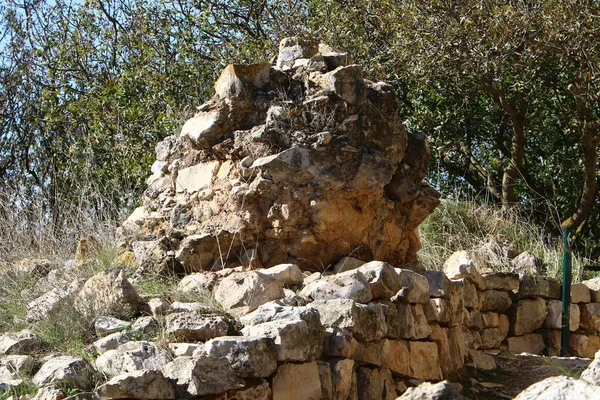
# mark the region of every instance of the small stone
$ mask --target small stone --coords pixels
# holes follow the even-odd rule
[[[570,354],[577,357],[588,358],[593,358],[600,347],[600,336],[591,336],[580,334],[571,334],[569,340],[570,338]]]
[[[306,297],[315,300],[350,299],[362,303],[368,303],[372,300],[373,296],[369,283],[364,275],[358,269],[345,272],[329,276],[323,277],[306,285],[300,292],[300,296]]]
[[[403,287],[402,278],[390,264],[377,261],[372,261],[360,266],[358,269],[365,277],[369,283],[372,293],[374,299],[389,299],[397,293]]]
[[[473,364],[476,369],[483,370],[487,370],[487,371],[496,369],[496,365],[495,361],[493,357],[483,352],[476,350],[468,349],[468,355]]]
[[[570,309],[578,308],[580,312],[580,324],[582,328],[589,332],[593,334],[600,332],[600,303],[590,303],[586,304],[581,304],[579,307],[575,304],[571,304]]]
[[[441,271],[424,271],[420,273],[427,279],[429,287],[429,297],[437,298],[441,298],[448,299],[450,295],[451,289],[451,283],[445,273]]]
[[[544,323],[548,314],[546,307],[546,301],[542,298],[520,300],[517,304],[512,322],[513,326],[514,334],[518,336],[528,333],[540,328]]]
[[[117,349],[109,350],[102,354],[97,358],[95,363],[98,370],[110,377],[129,372],[146,369],[151,370],[162,370],[167,363],[170,357],[167,352],[150,342],[142,341],[132,341],[120,345]]]
[[[486,282],[486,289],[490,290],[511,291],[517,291],[519,288],[519,276],[517,273],[499,272],[487,274],[482,275]]]
[[[465,400],[465,398],[456,392],[449,381],[444,381],[434,384],[427,382],[422,383],[416,387],[411,387],[406,390],[403,395],[398,398],[398,400],[421,400],[425,399],[446,400]]]
[[[214,273],[206,272],[200,272],[187,275],[181,279],[177,287],[177,292],[191,293],[198,292],[202,293],[206,291],[211,291],[214,287],[217,282],[217,277]]]
[[[192,343],[169,343],[168,347],[171,351],[175,357],[175,358],[183,356],[192,356],[196,350],[200,349],[204,349],[204,344]]]
[[[520,280],[520,284],[518,294],[519,299],[538,297],[542,297],[546,299],[561,299],[561,285],[557,280],[548,277],[540,276],[523,275]]]
[[[122,344],[126,343],[133,340],[133,335],[129,332],[117,332],[108,335],[94,342],[93,345],[97,352],[100,354],[104,353],[109,350],[113,350],[117,348]]]
[[[233,273],[222,279],[214,293],[215,297],[224,308],[239,316],[246,314],[256,309],[261,305],[273,300],[281,299],[285,297],[282,284],[255,271]]]
[[[304,280],[303,274],[298,265],[294,264],[280,264],[273,267],[265,269],[258,270],[259,273],[277,281],[284,285],[289,286],[297,286],[302,284]]]
[[[549,329],[562,329],[562,302],[559,300],[546,300],[546,307],[548,311],[548,315],[545,323],[545,327]],[[580,323],[580,307],[576,304],[570,304],[569,310],[570,314],[569,330],[573,332],[579,329]],[[583,304],[582,307],[586,307]]]
[[[356,258],[350,257],[344,257],[338,261],[334,266],[333,271],[335,274],[352,270],[356,269],[365,264],[365,262]]]
[[[585,284],[581,283],[576,283],[571,285],[571,303],[589,303],[591,300],[591,295],[590,290]]]

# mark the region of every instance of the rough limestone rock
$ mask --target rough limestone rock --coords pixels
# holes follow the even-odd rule
[[[12,378],[15,379],[20,377],[24,375],[28,375],[31,371],[33,367],[34,363],[34,359],[30,356],[26,355],[10,355],[0,357],[0,379]]]
[[[571,334],[569,339],[570,341],[569,346],[570,352],[573,356],[585,358],[594,358],[596,353],[600,347],[600,337],[596,336],[592,336],[581,334]]]
[[[542,271],[543,264],[541,259],[533,254],[527,251],[526,251],[514,257],[511,261],[514,273],[535,275],[539,275]]]
[[[364,264],[357,269],[359,271],[363,274],[369,283],[372,293],[374,299],[389,299],[397,293],[401,289],[402,285],[401,278],[392,265],[384,262],[374,261]]]
[[[325,328],[321,322],[321,317],[318,309],[307,307],[297,307],[283,306],[270,303],[262,306],[253,313],[246,316],[240,320],[248,327],[276,321],[304,321],[308,333],[303,339],[306,344],[307,352],[305,356],[307,360],[313,360],[319,358],[323,350],[323,341],[325,333]],[[296,324],[296,326],[302,326],[302,324]]]
[[[450,256],[445,262],[443,266],[443,270],[450,279],[459,279],[463,278],[474,284],[478,290],[483,290],[486,288],[484,279],[480,274],[476,266],[476,262],[473,255],[467,251],[457,251]]]
[[[423,181],[427,168],[429,153],[426,137],[416,134],[407,134],[398,117],[398,105],[391,85],[364,80],[361,66],[348,63],[347,54],[292,38],[282,40],[277,64],[228,65],[215,84],[215,94],[182,129],[180,136],[167,138],[157,146],[157,160],[143,200],[143,208],[124,224],[121,231],[124,244],[133,249],[137,259],[147,265],[148,273],[166,269],[190,272],[216,270],[232,265],[272,267],[284,263],[296,264],[303,270],[324,270],[349,255],[365,261],[378,260],[398,265],[414,261],[420,246],[416,228],[439,203],[439,194]]]
[[[252,378],[269,377],[277,368],[277,352],[275,344],[271,338],[261,337],[249,337],[227,336],[210,340],[205,345],[204,349],[207,355],[216,358],[226,358],[231,364],[233,369],[239,376]]]
[[[132,398],[161,400],[174,399],[175,395],[174,389],[170,382],[166,379],[160,371],[140,370],[118,375],[114,377],[98,388],[98,393],[102,398],[119,399],[128,399]]]
[[[33,383],[39,386],[51,384],[64,385],[81,389],[88,389],[92,384],[92,380],[94,372],[90,365],[81,358],[69,356],[52,357],[46,361],[32,379]]]
[[[273,379],[272,385],[273,393],[273,400],[321,400],[321,386],[319,372],[316,362],[300,364],[284,364],[280,365]]]
[[[499,272],[484,274],[483,276],[486,282],[486,289],[494,290],[511,291],[517,291],[519,288],[519,276],[517,273]]]
[[[107,351],[96,359],[96,368],[103,373],[110,377],[129,372],[146,369],[149,370],[162,370],[169,361],[169,353],[150,342],[140,341],[133,341],[122,344],[116,349]]]
[[[513,315],[512,326],[514,330],[514,334],[518,336],[532,332],[541,327],[544,323],[548,314],[546,306],[546,302],[542,297],[533,299],[519,300]]]
[[[273,300],[277,300],[285,297],[282,283],[270,278],[255,271],[234,273],[222,279],[214,293],[216,299],[224,308],[237,315],[244,315],[256,309],[261,305]]]
[[[433,384],[428,382],[423,383],[416,387],[408,388],[404,394],[397,399],[399,400],[425,400],[423,399],[432,400],[465,400],[465,398],[456,392],[448,380]]]
[[[482,304],[481,311],[492,311],[498,313],[502,313],[506,311],[511,307],[512,303],[509,293],[505,291],[495,290],[486,290],[482,292]]]
[[[120,319],[108,316],[98,316],[94,322],[94,328],[97,336],[100,338],[104,337],[113,333],[121,331],[131,326],[131,322],[127,321],[120,320]]]
[[[94,276],[87,280],[82,288],[77,295],[76,302],[76,306],[78,310],[89,318],[93,318],[97,315],[104,315],[126,320],[139,313],[142,302],[142,300],[134,288],[125,276],[123,269],[117,267],[105,271]]]
[[[357,390],[359,399],[372,400],[395,400],[397,396],[395,389],[395,384],[390,371],[386,369],[376,369],[364,367],[359,367],[356,372],[357,378]]]
[[[584,381],[565,376],[553,376],[545,379],[532,385],[520,393],[514,400],[531,400],[578,399],[592,399],[597,397],[598,393],[598,387]]]
[[[347,271],[358,268],[366,263],[365,262],[356,258],[352,257],[343,257],[333,266],[333,272],[337,274],[338,273]]]
[[[216,337],[223,336],[227,334],[229,327],[228,321],[224,317],[216,315],[204,315],[194,312],[183,312],[168,315],[165,320],[166,332],[180,339],[185,340],[207,341]]]
[[[589,288],[585,284],[581,283],[576,283],[571,285],[571,295],[570,297],[571,303],[589,303],[591,300],[591,293]]]
[[[219,394],[232,389],[237,389],[244,386],[244,380],[238,377],[234,372],[229,362],[225,359],[219,359],[207,356],[200,356],[195,358],[191,357],[180,357],[167,364],[163,371],[164,376],[174,382],[177,399]]]
[[[198,273],[190,274],[182,278],[177,287],[177,291],[187,293],[210,291],[212,290],[217,282],[217,275],[213,273],[207,272],[208,273],[202,272]]]
[[[561,284],[553,278],[535,275],[524,275],[521,276],[518,294],[519,299],[537,297],[542,297],[548,299],[561,299]]]
[[[420,273],[426,278],[428,282],[429,292],[429,297],[435,298],[439,298],[448,299],[450,295],[451,291],[451,283],[445,273],[441,271],[424,271]]]
[[[378,303],[362,304],[356,302],[348,299],[335,299],[337,300],[317,301],[309,304],[308,307],[314,308],[319,311],[321,322],[324,327],[346,329],[350,330],[357,339],[367,342],[383,338],[387,333],[388,329],[384,311],[384,306]]]
[[[113,350],[119,347],[120,345],[134,340],[132,333],[125,331],[127,332],[118,332],[110,334],[96,341],[92,344],[96,351],[100,354],[104,353],[109,350]]]
[[[410,270],[405,270],[401,269],[399,273],[401,289],[398,292],[391,300],[395,302],[420,303],[424,304],[429,302],[429,284],[427,278]]]
[[[304,280],[304,277],[300,268],[295,264],[280,264],[273,267],[259,270],[259,273],[279,282],[284,285],[289,286],[297,286],[302,284]]]
[[[19,332],[9,332],[0,334],[0,355],[11,354],[29,354],[35,352],[41,348],[42,342],[31,330],[23,330]]]
[[[373,294],[370,283],[362,272],[358,269],[340,273],[330,276],[325,276],[308,284],[301,290],[300,295],[314,300],[349,299],[361,303],[369,303],[373,298]]]
[[[56,287],[30,302],[27,305],[28,310],[26,318],[28,322],[35,322],[43,319],[50,318],[65,305],[70,301],[72,301],[73,297],[80,289],[82,282],[77,280],[63,287]]]
[[[586,304],[581,304],[579,307],[575,304],[571,304],[570,309],[579,308],[580,312],[580,321],[581,327],[591,334],[597,334],[600,330],[600,303],[590,303]]]
[[[522,336],[517,336],[509,337],[506,339],[508,343],[508,351],[514,353],[523,353],[540,354],[544,350],[545,346],[544,339],[541,334],[526,334]]]

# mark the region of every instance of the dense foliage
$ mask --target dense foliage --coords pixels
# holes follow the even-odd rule
[[[551,233],[559,236],[561,223],[578,230],[578,239],[596,241],[600,234],[600,205],[597,192],[597,166],[600,60],[598,37],[600,29],[600,3],[590,0],[543,0],[519,1],[477,0],[454,1],[332,0],[306,1],[196,0],[90,0],[86,1],[8,0],[0,11],[0,190],[14,209],[22,209],[34,200],[42,202],[49,221],[59,232],[73,205],[94,212],[110,206],[113,211],[123,210],[143,187],[155,142],[175,132],[194,107],[209,97],[215,76],[226,63],[266,60],[275,55],[278,39],[293,34],[321,40],[350,52],[367,70],[368,77],[392,82],[402,103],[400,112],[410,130],[428,133],[432,153],[431,180],[447,196],[464,196],[497,203],[506,209],[518,207]]]

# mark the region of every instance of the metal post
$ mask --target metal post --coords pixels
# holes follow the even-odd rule
[[[561,356],[568,356],[569,354],[570,315],[570,307],[571,271],[572,267],[571,262],[571,249],[569,245],[569,228],[565,227],[563,231],[563,273],[562,296],[562,317],[561,340]]]

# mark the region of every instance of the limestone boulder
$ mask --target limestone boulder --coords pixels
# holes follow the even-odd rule
[[[322,325],[328,328],[332,328],[349,329],[357,339],[367,342],[380,339],[386,336],[388,330],[383,306],[377,303],[361,304],[349,299],[335,299],[337,300],[315,301],[307,306],[318,310]]]
[[[451,279],[461,279],[463,278],[471,282],[476,286],[478,290],[483,290],[486,288],[485,281],[479,272],[476,266],[476,262],[473,258],[473,255],[467,251],[457,251],[450,256],[444,263],[443,268],[444,273]]]
[[[228,320],[221,316],[217,315],[205,315],[194,312],[182,312],[168,315],[165,320],[166,330],[167,333],[183,340],[207,341],[216,337],[227,335],[229,328]]]
[[[591,299],[592,302],[600,302],[600,278],[595,278],[581,282],[587,286],[590,291]]]
[[[512,303],[511,297],[508,292],[504,291],[496,290],[486,290],[482,292],[482,311],[490,311],[498,313],[502,313],[507,311],[511,307]]]
[[[423,304],[429,302],[429,284],[427,278],[419,274],[409,270],[401,270],[399,274],[401,288],[391,300],[395,302],[419,303]]]
[[[204,344],[200,343],[169,343],[168,347],[175,357],[175,358],[183,356],[192,356],[196,350],[201,349],[198,351],[204,351]]]
[[[391,85],[364,80],[361,66],[349,64],[348,54],[328,49],[322,55],[320,46],[287,37],[282,43],[277,64],[228,65],[215,83],[215,96],[197,109],[198,113],[184,125],[178,138],[170,137],[157,146],[157,159],[149,185],[144,194],[142,210],[138,210],[134,229],[122,229],[123,242],[132,251],[136,242],[156,242],[165,246],[157,252],[156,264],[182,272],[198,272],[238,265],[248,249],[254,247],[253,265],[267,268],[282,264],[297,264],[302,271],[326,271],[343,257],[351,256],[366,261],[378,260],[399,265],[416,261],[419,244],[416,228],[439,203],[439,193],[423,182],[430,155],[424,135],[408,134],[398,115],[398,103]]]
[[[164,368],[163,372],[164,376],[174,383],[176,398],[186,398],[220,394],[230,390],[244,387],[244,380],[236,375],[230,364],[226,359],[222,359],[206,356],[201,356],[197,357],[180,357],[167,364]]]
[[[404,394],[397,399],[399,400],[419,400],[423,399],[440,400],[465,400],[465,398],[455,391],[455,390],[449,381],[444,381],[434,384],[425,382],[416,387],[408,388]]]
[[[108,316],[100,316],[95,319],[94,323],[94,327],[97,337],[101,338],[109,335],[126,329],[131,327],[131,322],[127,321],[120,320],[120,319]]]
[[[395,384],[390,371],[386,369],[380,369],[364,367],[358,367],[356,371],[357,383],[357,393],[359,399],[370,400],[395,400],[397,396],[395,390]]]
[[[18,379],[29,374],[33,368],[34,364],[34,359],[28,355],[10,355],[6,356],[0,356],[0,381],[6,381]]]
[[[474,368],[481,370],[488,371],[493,370],[497,368],[496,362],[492,356],[481,351],[476,350],[468,349],[468,357]]]
[[[538,297],[542,297],[548,299],[561,299],[561,286],[559,282],[553,278],[541,276],[523,275],[520,280],[518,295],[519,299]]]
[[[588,358],[594,358],[596,353],[600,347],[600,336],[594,336],[575,333],[570,335],[569,340],[570,341],[569,346],[570,354],[577,357]]]
[[[508,343],[508,351],[514,353],[523,353],[540,354],[544,350],[545,346],[544,339],[541,334],[526,334],[522,336],[517,336],[509,337],[506,339]]]
[[[590,333],[595,334],[600,332],[600,303],[579,304],[579,308],[576,304],[570,304],[572,309],[578,308],[580,312],[580,324],[583,329]]]
[[[109,350],[113,350],[119,347],[120,345],[134,340],[133,336],[130,332],[124,331],[126,332],[118,332],[110,334],[96,341],[92,344],[96,351],[100,354],[104,353]]]
[[[225,358],[230,362],[233,369],[239,376],[252,378],[269,377],[277,368],[277,351],[273,339],[265,337],[235,336],[225,336],[208,341],[205,345],[204,349],[207,355],[213,357],[220,359]]]
[[[333,395],[333,399],[357,399],[358,394],[357,387],[357,378],[355,368],[356,363],[352,360],[345,360],[334,360],[330,361],[332,375]]]
[[[591,300],[591,293],[589,288],[583,283],[576,283],[571,285],[571,303],[589,303]]]
[[[538,257],[530,252],[526,251],[521,253],[511,260],[512,267],[514,273],[522,274],[539,275],[543,272],[542,270],[543,264],[542,260]]]
[[[429,297],[434,298],[440,298],[447,299],[450,297],[451,289],[451,283],[447,276],[444,272],[440,271],[424,271],[419,274],[424,276],[428,281],[429,293]]]
[[[483,277],[486,282],[486,289],[492,290],[509,291],[517,291],[519,288],[519,274],[515,273],[507,272],[496,272],[492,273],[484,274]]]
[[[420,360],[420,362],[412,362],[410,365],[410,376],[417,379],[434,380],[439,380],[443,379],[439,360],[437,344],[433,342],[409,341],[408,344],[411,360]]]
[[[94,276],[87,280],[77,295],[76,305],[80,312],[90,318],[100,315],[110,316],[121,319],[128,319],[139,313],[142,304],[142,300],[131,283],[126,279],[123,269],[117,267],[105,271]]]
[[[594,398],[597,394],[598,387],[584,381],[565,376],[553,376],[545,379],[532,385],[520,393],[514,400],[533,400],[556,399],[579,399]]]
[[[282,283],[270,278],[255,271],[234,273],[222,279],[214,292],[216,300],[227,310],[239,316],[246,314],[256,309],[261,305],[273,300],[284,298],[285,296]]]
[[[321,382],[318,367],[316,362],[300,364],[283,364],[279,366],[272,382],[272,388],[273,400],[321,400]]]
[[[61,287],[55,287],[41,296],[33,300],[27,304],[27,315],[26,319],[29,323],[45,319],[51,318],[55,313],[72,304],[73,298],[80,288],[82,281],[77,280]]]
[[[299,319],[281,319],[255,325],[247,326],[241,330],[245,337],[265,337],[273,340],[277,361],[291,362],[308,361],[312,361],[314,355],[318,357],[317,352],[321,347],[313,347],[310,342],[306,339],[309,334],[309,328],[306,321]]]
[[[333,272],[337,274],[338,273],[345,272],[351,270],[356,269],[365,264],[365,262],[356,258],[352,257],[343,257],[333,266]]]
[[[363,273],[358,270],[353,270],[325,277],[307,284],[301,291],[299,295],[315,300],[348,299],[361,303],[368,303],[373,299],[373,295],[370,284]]]
[[[600,350],[599,350],[592,361],[588,366],[582,373],[579,378],[587,382],[595,385],[600,386]]]
[[[97,391],[101,398],[120,399],[147,399],[162,400],[175,399],[175,393],[173,385],[166,379],[160,371],[140,370],[118,375],[109,380],[108,382],[100,386]]]
[[[302,284],[304,280],[304,277],[298,265],[294,264],[280,264],[273,267],[259,270],[258,272],[263,275],[281,283],[286,286],[297,286]]]
[[[543,325],[548,315],[548,312],[546,306],[546,301],[542,298],[537,298],[533,299],[519,300],[513,314],[513,318],[511,322],[514,334],[518,336],[525,334],[530,333],[539,328]]]
[[[382,359],[381,366],[397,374],[407,376],[411,376],[411,370],[410,366],[411,362],[409,346],[408,341],[398,340],[385,340],[383,346]]]
[[[73,387],[80,389],[89,389],[93,384],[94,370],[86,361],[78,357],[66,356],[50,357],[41,367],[31,380],[35,385],[40,386],[51,384],[63,385]]]
[[[189,293],[211,291],[214,287],[217,282],[218,278],[216,274],[208,272],[191,273],[182,278],[177,287],[177,292]]]
[[[23,330],[19,332],[9,332],[0,334],[0,355],[20,354],[24,355],[33,353],[40,349],[43,344],[36,334],[29,330]]]
[[[151,370],[158,371],[162,370],[169,361],[169,353],[153,343],[144,341],[132,341],[120,345],[117,349],[109,350],[102,354],[96,359],[95,364],[97,370],[110,377],[125,373],[141,370]]]
[[[303,339],[306,345],[307,350],[306,355],[306,360],[313,360],[319,358],[323,349],[323,341],[325,332],[325,328],[321,322],[321,316],[317,308],[305,307],[295,307],[272,304],[265,304],[253,313],[242,318],[242,322],[248,327],[276,321],[304,321],[307,330],[307,334]],[[303,324],[294,324],[302,328]]]
[[[389,299],[397,293],[403,286],[401,276],[396,271],[392,265],[384,262],[374,261],[363,264],[357,270],[362,273],[369,283],[373,299]]]

